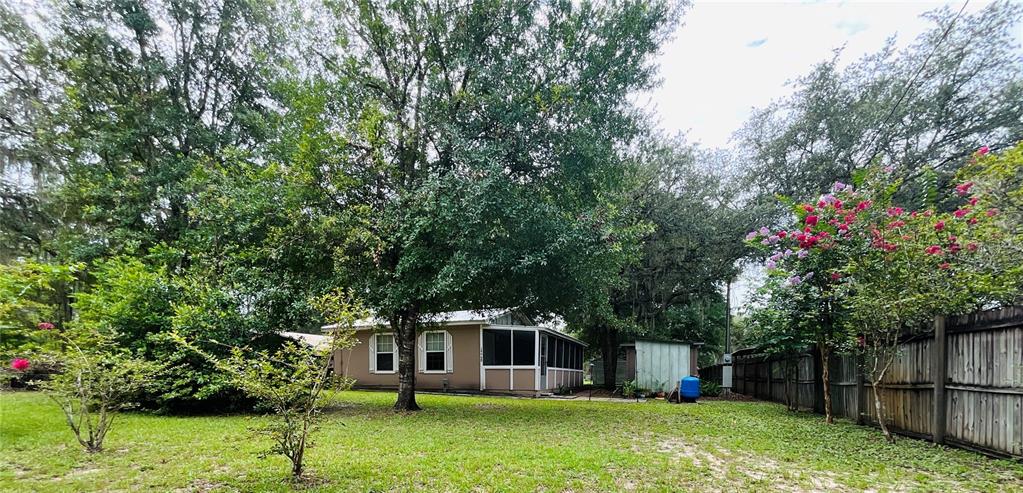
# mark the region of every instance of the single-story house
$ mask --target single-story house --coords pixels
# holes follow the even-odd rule
[[[639,388],[667,392],[673,389],[682,377],[698,375],[698,348],[701,344],[676,341],[660,341],[636,340],[620,344],[616,373],[616,381],[618,385],[627,380],[634,380]],[[593,383],[598,386],[603,385],[604,378],[602,361],[598,358],[593,361],[591,368]]]
[[[539,326],[515,311],[487,311],[457,311],[438,314],[423,324],[416,343],[416,389],[510,393],[528,395],[549,393],[560,388],[581,387],[583,380],[584,343],[555,329]],[[340,350],[334,356],[335,372],[355,379],[357,388],[398,388],[398,355],[395,335],[386,322],[378,319],[365,319],[355,323],[357,344],[352,349]],[[324,326],[326,332],[337,326]]]

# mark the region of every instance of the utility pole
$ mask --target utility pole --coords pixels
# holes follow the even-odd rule
[[[731,314],[731,280],[729,280],[726,285],[726,321],[725,330],[724,353],[729,354],[731,353],[730,342]]]
[[[726,316],[725,333],[724,350],[722,358],[721,385],[723,394],[726,395],[730,394],[732,390],[732,360],[730,338],[732,312],[731,307],[731,289],[732,279],[729,279],[726,285]]]

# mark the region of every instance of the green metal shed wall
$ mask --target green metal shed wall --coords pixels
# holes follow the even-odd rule
[[[655,390],[669,391],[673,389],[681,378],[690,375],[690,348],[688,344],[680,343],[668,343],[645,341],[636,341],[636,375],[637,385],[641,388]]]

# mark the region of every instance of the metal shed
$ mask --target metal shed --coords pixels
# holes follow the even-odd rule
[[[638,341],[621,344],[619,353],[616,380],[618,384],[626,380],[636,380],[637,386],[644,389],[667,391],[671,391],[682,377],[697,374],[697,344],[674,341],[658,341],[636,340]],[[603,385],[602,361],[598,359],[593,362],[592,374],[594,385]]]

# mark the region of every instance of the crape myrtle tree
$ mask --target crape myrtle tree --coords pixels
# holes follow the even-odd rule
[[[322,232],[344,223],[343,234],[334,238],[334,259],[342,278],[397,335],[399,390],[395,410],[415,410],[415,338],[423,318],[450,309],[519,306],[528,311],[559,312],[618,271],[606,268],[631,239],[631,224],[622,211],[620,190],[626,170],[621,154],[638,133],[638,114],[628,95],[654,84],[653,54],[672,29],[679,9],[671,2],[628,1],[605,5],[586,2],[416,2],[336,1],[327,5],[336,43],[318,50],[323,66],[320,74],[295,96],[307,105],[307,118],[294,122],[289,175],[312,229]]]
[[[848,224],[833,218],[827,226],[818,226],[823,213],[831,211],[843,221],[854,211],[865,209],[870,202],[862,200],[857,203],[844,203],[832,193],[823,196],[814,203],[795,203],[787,200],[795,223],[791,225],[791,231],[783,229],[773,233],[766,227],[750,232],[746,238],[749,243],[772,252],[765,264],[770,277],[785,276],[785,283],[770,282],[766,286],[789,307],[791,316],[786,326],[779,327],[788,333],[783,337],[775,336],[784,348],[793,342],[804,341],[816,345],[822,371],[825,419],[828,424],[833,423],[830,382],[830,358],[836,348],[842,344],[846,336],[839,321],[842,316],[842,305],[836,298],[835,291],[841,278],[841,270],[847,260],[842,251],[833,247],[837,238],[834,233],[848,233]],[[833,192],[844,191],[850,200],[857,198],[851,187],[839,182],[833,186]],[[825,229],[814,235],[814,227],[835,228],[834,232]]]
[[[633,206],[631,210],[645,229],[638,251],[624,259],[618,279],[599,292],[608,308],[605,317],[590,317],[574,325],[580,327],[584,338],[600,350],[606,387],[614,388],[619,344],[631,335],[657,339],[718,340],[725,319],[711,316],[725,307],[720,292],[723,284],[738,274],[737,262],[751,251],[741,240],[741,234],[760,220],[759,207],[743,205],[740,193],[726,177],[713,172],[704,164],[709,157],[675,139],[653,138],[633,158],[637,163],[629,192]],[[602,312],[591,309],[590,314]]]
[[[746,156],[749,183],[764,193],[800,197],[815,195],[837,181],[850,183],[855,172],[876,161],[895,166],[896,176],[909,179],[899,193],[912,203],[922,203],[912,197],[925,193],[917,179],[938,180],[943,187],[979,146],[987,145],[996,150],[1014,145],[1023,135],[1023,62],[1014,33],[1019,30],[1023,6],[1012,2],[994,2],[971,15],[944,7],[924,15],[935,25],[907,47],[899,50],[892,39],[882,50],[844,67],[837,58],[818,64],[809,74],[795,81],[793,95],[756,111],[737,135]]]
[[[877,187],[876,202],[884,206],[865,210],[858,218],[868,227],[851,229],[861,239],[851,247],[847,267],[849,281],[843,288],[850,315],[846,322],[850,330],[862,335],[865,353],[865,373],[871,381],[875,400],[875,413],[887,439],[894,440],[887,426],[880,385],[896,357],[901,335],[926,330],[933,317],[967,313],[992,303],[1011,302],[1020,293],[1021,275],[1019,248],[1011,231],[1004,229],[997,219],[1000,211],[985,192],[972,189],[972,182],[959,183],[955,188],[955,211],[942,213],[931,208],[910,212],[892,204],[890,200],[898,185],[897,180],[886,188]]]

